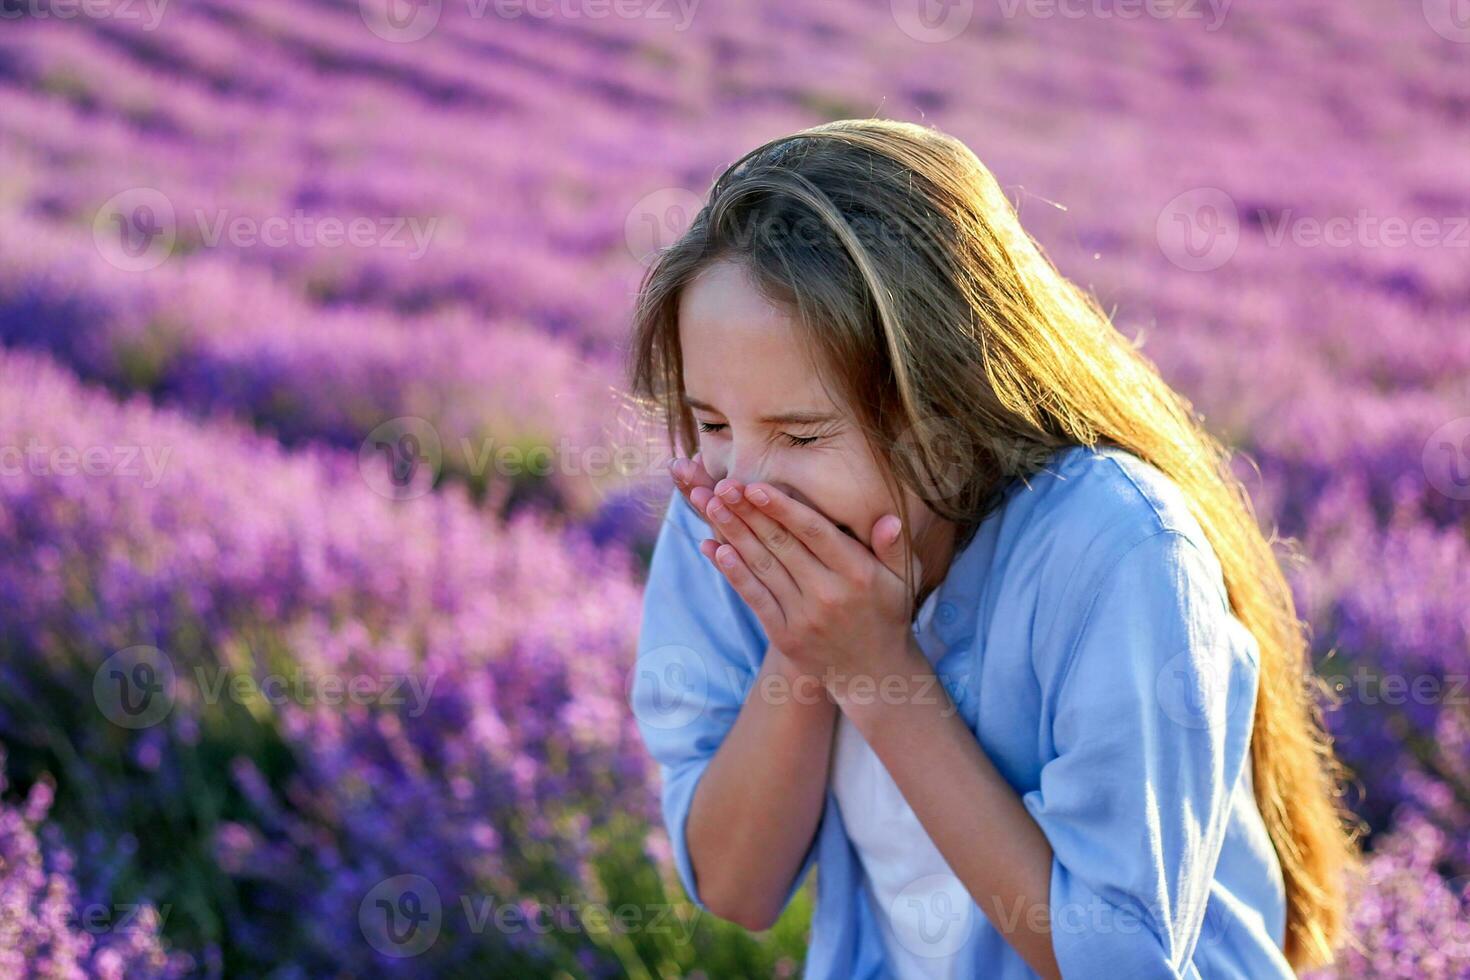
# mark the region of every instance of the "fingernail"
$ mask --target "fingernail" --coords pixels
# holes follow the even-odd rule
[[[718,494],[727,502],[733,504],[739,502],[741,494],[738,488],[732,484],[727,484],[722,488],[717,490]]]
[[[715,520],[722,523],[726,523],[730,521],[732,516],[731,512],[715,499],[708,508],[708,513],[715,518]]]
[[[759,506],[766,506],[769,502],[769,496],[763,489],[757,488],[747,490],[747,497]]]
[[[727,545],[722,545],[716,552],[717,559],[721,565],[731,569],[735,564],[735,556],[734,549]]]

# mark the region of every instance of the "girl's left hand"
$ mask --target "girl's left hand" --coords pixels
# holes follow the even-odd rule
[[[711,559],[760,620],[770,642],[801,668],[821,676],[830,691],[833,679],[848,683],[854,675],[879,678],[898,663],[912,636],[913,595],[905,593],[901,521],[892,513],[881,516],[872,529],[873,551],[842,532],[827,518],[768,484],[756,483],[743,488],[727,478],[718,482],[704,512],[729,543],[701,542],[700,552]],[[923,569],[915,556],[913,563],[915,584]]]

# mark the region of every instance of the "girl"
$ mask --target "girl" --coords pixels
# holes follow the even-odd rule
[[[1090,298],[1062,277],[1028,237],[992,175],[960,141],[919,125],[865,119],[825,124],[761,146],[727,169],[688,230],[648,271],[639,299],[630,361],[633,395],[664,419],[675,454],[676,483],[652,559],[630,703],[662,777],[662,805],[680,880],[697,907],[759,931],[773,924],[815,863],[817,890],[806,977],[1291,977],[1293,969],[1329,962],[1343,931],[1345,875],[1358,869],[1357,832],[1338,800],[1341,773],[1321,726],[1303,638],[1284,577],[1220,446]]]

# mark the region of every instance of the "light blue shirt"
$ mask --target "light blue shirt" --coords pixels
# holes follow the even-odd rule
[[[1009,485],[1001,502],[953,559],[926,630],[936,675],[989,757],[1038,823],[1053,849],[1048,907],[1019,913],[1049,922],[1058,962],[1065,978],[1293,978],[1281,949],[1286,918],[1281,870],[1252,794],[1249,745],[1259,672],[1258,644],[1229,609],[1218,561],[1176,483],[1125,450],[1074,446],[1054,453],[1043,472]],[[696,906],[707,912],[693,875],[685,827],[696,785],[737,716],[765,655],[767,637],[752,611],[696,547],[710,529],[676,490],[652,554],[630,702],[645,744],[660,768],[662,809],[681,883]],[[817,866],[816,897],[804,977],[844,979],[888,976],[878,927],[860,888],[862,872],[830,788],[816,835],[785,898],[788,903],[813,865]],[[988,917],[1016,913],[987,903],[969,918],[980,929],[965,975],[996,978],[1036,977]]]

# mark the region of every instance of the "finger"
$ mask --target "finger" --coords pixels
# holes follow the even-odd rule
[[[896,514],[885,514],[874,524],[870,539],[873,543],[873,553],[886,568],[899,579],[903,579],[907,569],[912,568],[913,580],[916,589],[922,574],[922,566],[916,555],[911,557],[906,552],[902,537],[902,521]]]
[[[716,481],[706,466],[702,457],[702,452],[696,452],[692,459],[692,465],[694,468],[694,479],[697,483],[713,488]]]
[[[761,541],[739,515],[713,494],[706,509],[707,518],[721,527],[730,544],[736,548],[744,565],[762,581],[784,608],[792,608],[802,593],[789,571],[781,562]]]
[[[700,486],[693,489],[688,495],[688,499],[699,515],[706,521],[712,532],[718,539],[719,543],[729,543],[727,538],[718,524],[707,516],[707,509],[710,501],[715,495],[707,488]]]
[[[901,519],[895,514],[889,514],[882,517],[875,523],[871,538],[874,543],[874,554],[895,577],[902,581],[906,566],[911,572],[909,599],[911,603],[916,599],[923,581],[923,564],[916,552],[911,554],[907,553],[903,544]]]
[[[715,486],[716,496],[740,517],[771,553],[777,557],[790,573],[803,593],[807,591],[808,584],[815,584],[817,577],[831,573],[824,564],[787,528],[754,506],[747,498],[735,481],[724,479]]]
[[[692,499],[687,487],[680,485],[679,477],[674,473],[676,460],[672,460],[669,468],[676,484],[676,488],[688,506],[695,512],[701,523],[705,524],[708,530],[720,539],[715,544],[724,543],[723,538],[705,517],[704,509],[697,500]],[[701,537],[696,537],[683,529],[678,523],[670,522],[671,526],[679,529],[683,535],[693,541],[705,540]],[[709,491],[704,491],[706,495]]]
[[[683,491],[687,492],[698,486],[702,486],[713,489],[716,481],[705,469],[700,461],[700,454],[696,453],[694,459],[676,458],[670,462],[670,470],[676,482]]]
[[[768,636],[785,627],[785,617],[779,602],[769,589],[749,568],[732,545],[725,544],[714,546],[711,541],[701,542],[700,550],[710,560],[757,616]]]
[[[680,491],[693,508],[703,517],[707,500],[703,495],[697,496],[692,492],[703,487],[712,491],[715,481],[701,463],[701,453],[696,453],[693,459],[676,458],[671,462],[670,470]],[[717,527],[711,524],[710,529],[723,544],[726,540]]]
[[[760,512],[787,528],[808,550],[828,568],[844,574],[854,574],[861,570],[864,562],[871,561],[871,553],[858,541],[842,532],[826,517],[766,483],[755,483],[746,487],[745,494]]]

